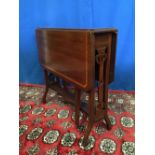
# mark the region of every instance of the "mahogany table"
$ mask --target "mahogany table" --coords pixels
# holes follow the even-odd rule
[[[97,121],[104,118],[106,122],[107,128],[109,131],[111,128],[111,124],[107,114],[108,94],[108,84],[114,80],[115,62],[116,49],[117,29],[64,29],[44,28],[40,28],[36,30],[37,41],[39,52],[39,59],[40,63],[44,70],[46,87],[45,92],[43,98],[43,102],[46,102],[46,97],[49,87],[55,90],[62,95],[66,101],[70,102],[75,104],[76,113],[75,114],[75,120],[77,127],[79,124],[79,112],[80,108],[84,110],[88,113],[89,120],[87,128],[84,137],[83,141],[83,145],[87,145],[87,140],[93,125]],[[81,91],[86,91],[89,95],[89,100],[87,108],[83,109],[80,102]],[[98,104],[95,104],[94,99],[95,87],[96,89],[95,81],[98,81]],[[69,83],[75,86],[75,94],[70,93],[67,88],[67,83]],[[58,78],[54,79],[49,78],[50,73],[54,74]],[[59,79],[64,80],[63,87],[60,83]]]

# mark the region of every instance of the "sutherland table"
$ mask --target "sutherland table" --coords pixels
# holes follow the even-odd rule
[[[66,101],[70,102],[75,104],[75,120],[77,127],[79,124],[79,112],[80,108],[84,110],[88,113],[89,119],[87,128],[84,137],[83,141],[83,145],[86,145],[89,134],[94,123],[99,120],[104,118],[106,122],[107,128],[109,131],[111,128],[111,124],[107,114],[108,90],[108,84],[114,80],[114,70],[115,64],[116,46],[117,30],[113,29],[62,29],[44,28],[40,28],[36,30],[37,41],[39,52],[39,57],[40,63],[44,70],[46,87],[45,92],[43,98],[43,102],[46,103],[46,97],[49,87],[55,90],[63,96]],[[81,91],[86,91],[89,95],[88,107],[83,109],[83,107],[80,102]],[[95,82],[98,81],[98,104],[95,104],[94,100],[95,86],[96,88]],[[74,85],[75,93],[71,93],[67,88],[67,84],[71,84]],[[53,81],[50,77],[51,72],[55,77]],[[63,84],[60,85],[60,79],[64,81]]]

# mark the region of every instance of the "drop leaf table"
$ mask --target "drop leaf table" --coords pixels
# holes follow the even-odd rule
[[[88,137],[92,128],[93,124],[101,119],[105,119],[108,131],[111,129],[111,124],[107,114],[108,106],[107,108],[108,100],[108,84],[114,80],[115,62],[116,51],[117,29],[66,29],[44,28],[37,28],[36,31],[37,42],[39,54],[39,60],[42,67],[44,71],[45,77],[45,81],[46,85],[45,92],[43,98],[43,102],[46,103],[46,96],[50,87],[55,90],[62,95],[65,100],[71,103],[75,104],[75,122],[78,127],[79,123],[79,116],[80,108],[87,112],[89,120],[88,121],[88,125],[84,135],[83,146],[87,144]],[[89,94],[89,99],[87,108],[83,108],[80,102],[81,94],[82,90]],[[96,80],[98,83],[98,104],[95,104],[94,99],[95,92],[96,86]],[[67,84],[71,84],[74,85],[75,93],[71,93],[67,88]],[[56,78],[50,78],[51,72]],[[60,78],[64,81],[62,87],[62,82],[60,85]]]

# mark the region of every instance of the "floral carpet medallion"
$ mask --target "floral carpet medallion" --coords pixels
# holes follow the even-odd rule
[[[19,154],[22,155],[109,155],[135,155],[134,130],[135,125],[134,112],[135,105],[134,98],[134,93],[130,93],[123,91],[110,91],[108,101],[108,115],[112,125],[112,128],[109,132],[106,128],[105,120],[103,119],[94,124],[89,137],[87,147],[82,145],[84,133],[87,127],[88,119],[87,114],[80,110],[80,123],[78,127],[76,127],[75,122],[75,107],[63,101],[63,97],[58,94],[54,90],[49,90],[47,97],[47,103],[45,104],[41,103],[41,99],[43,95],[44,89],[43,87],[28,86],[22,85],[24,86],[20,86],[19,96],[20,100],[19,113]],[[89,96],[85,93],[83,93],[81,99],[84,104],[88,103]],[[95,102],[98,102],[98,98],[96,93],[95,98]]]
[[[54,115],[54,114],[56,111],[56,109],[49,109],[49,111],[48,109],[46,113],[45,111],[45,116],[49,117],[50,116]]]
[[[55,142],[58,138],[59,134],[59,131],[57,130],[51,130],[53,131],[48,131],[44,137],[43,138],[43,142],[47,144],[51,144]]]
[[[114,153],[116,149],[116,144],[113,140],[109,139],[103,139],[100,144],[100,148],[102,152],[110,154],[110,153]]]
[[[125,155],[134,155],[135,150],[135,146],[133,142],[124,142],[122,145],[122,151],[124,154]]]
[[[68,117],[69,111],[67,110],[60,110],[58,114],[58,118],[60,119],[64,119]]]
[[[128,117],[123,117],[122,116],[121,121],[122,126],[129,128],[133,127],[134,125],[134,120],[132,118]]]
[[[34,140],[38,138],[41,134],[43,130],[42,128],[35,128],[27,135],[27,139],[30,140]]]
[[[61,144],[64,146],[68,146],[68,147],[72,146],[76,139],[76,135],[73,133],[68,132],[67,134],[66,132],[61,140]]]
[[[85,137],[81,137],[79,143],[80,148],[85,150],[89,150],[93,148],[94,147],[95,139],[93,136],[89,136],[88,141],[88,143],[85,147],[81,144],[83,144],[83,138]]]

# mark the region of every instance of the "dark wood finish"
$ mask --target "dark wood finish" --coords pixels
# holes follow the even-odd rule
[[[107,107],[108,99],[108,84],[114,80],[115,61],[116,49],[116,45],[117,31],[114,29],[52,29],[40,28],[36,30],[37,41],[39,52],[39,59],[40,63],[44,70],[46,87],[45,92],[43,98],[43,102],[46,102],[46,97],[49,87],[55,90],[64,97],[64,100],[69,102],[75,104],[76,109],[75,116],[75,120],[77,127],[79,124],[79,112],[80,108],[86,111],[89,117],[88,126],[84,136],[83,145],[86,145],[89,134],[94,123],[99,120],[104,118],[107,125],[107,129],[111,130],[111,124],[107,114],[108,105]],[[82,107],[80,103],[80,98],[81,90],[89,93],[89,103],[87,109]],[[96,80],[99,84],[98,89],[99,104],[97,106],[94,104],[95,82]],[[75,94],[71,94],[67,89],[67,83],[70,83],[75,86]],[[48,73],[52,73],[58,78],[53,83],[49,78]],[[60,86],[59,78],[64,79],[64,85]]]
[[[90,76],[93,74],[93,70],[89,70],[89,66],[92,66],[92,62],[91,58],[93,57],[93,53],[91,47],[91,34],[86,32],[87,31],[68,31],[58,30],[42,29],[38,29],[37,32],[38,43],[40,51],[39,54],[39,58],[42,66],[56,75],[69,82],[73,83],[78,87],[86,90],[90,89],[94,86],[94,82],[93,81],[95,80],[93,76]]]

